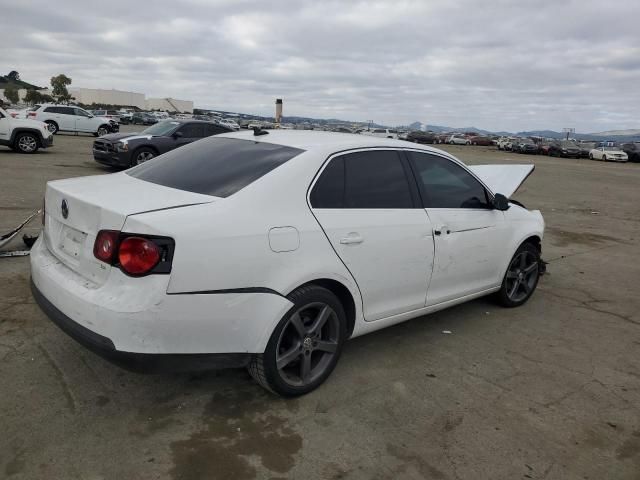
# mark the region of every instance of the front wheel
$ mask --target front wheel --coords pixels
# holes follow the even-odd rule
[[[593,160],[594,158],[592,154],[590,153],[588,157],[589,157],[589,159]]]
[[[533,293],[537,286],[540,273],[540,255],[536,246],[530,243],[524,243],[518,248],[511,261],[503,280],[501,288],[497,293],[498,299],[503,306],[508,307],[516,307],[525,303]]]
[[[337,364],[347,335],[346,324],[346,317],[342,304],[332,292],[322,287],[311,285],[302,287],[290,294],[288,298],[294,305],[284,316],[278,324],[271,336],[264,353],[254,355],[248,367],[249,373],[264,388],[279,395],[289,397],[302,395],[310,392],[322,384],[329,376]]]
[[[603,161],[607,161],[607,156],[605,155],[603,155],[602,159]]]
[[[22,133],[17,136],[15,141],[15,145],[14,149],[20,153],[30,154],[36,152],[39,147],[38,140],[34,134],[28,133]]]
[[[99,127],[97,131],[94,135],[97,137],[101,137],[108,134],[109,132],[109,128],[105,125],[103,125]]]
[[[156,156],[156,152],[150,148],[146,147],[141,147],[134,152],[132,158],[132,166],[139,165],[152,159]]]

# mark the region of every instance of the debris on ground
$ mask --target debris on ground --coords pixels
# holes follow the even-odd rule
[[[39,209],[33,213],[14,229],[7,233],[0,236],[0,248],[9,243],[28,223],[35,217],[41,213],[41,209]]]
[[[23,241],[26,246],[30,248],[31,248],[37,239],[38,239],[39,235],[30,235],[24,234],[23,237]]]

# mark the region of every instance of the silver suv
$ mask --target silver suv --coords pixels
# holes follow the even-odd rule
[[[115,133],[119,131],[119,127],[118,123],[108,118],[95,116],[80,107],[69,105],[44,104],[42,105],[36,105],[27,112],[27,118],[44,122],[53,135],[60,131],[91,133],[95,136],[99,137],[110,133]]]

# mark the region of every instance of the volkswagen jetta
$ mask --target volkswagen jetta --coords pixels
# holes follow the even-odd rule
[[[336,365],[347,339],[492,293],[507,307],[523,305],[535,290],[539,277],[540,247],[544,226],[542,215],[508,199],[531,172],[534,165],[489,165],[468,167],[444,151],[407,142],[367,136],[317,132],[255,130],[208,137],[121,173],[48,182],[45,197],[44,231],[31,251],[32,288],[39,305],[60,328],[84,345],[123,366],[140,370],[245,367],[263,387],[289,397],[307,393],[325,381]]]

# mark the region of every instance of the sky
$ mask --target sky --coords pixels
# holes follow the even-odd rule
[[[433,125],[512,131],[574,127],[579,133],[640,127],[640,0],[474,0],[314,1],[177,0],[131,1],[110,0],[95,8],[85,0],[66,0],[59,2],[0,0],[0,73],[18,70],[22,79],[45,87],[53,74],[66,73],[77,87],[116,89],[144,93],[149,97],[170,97],[195,101],[195,106],[273,116],[275,98],[284,98],[284,114],[404,125],[417,121]]]

